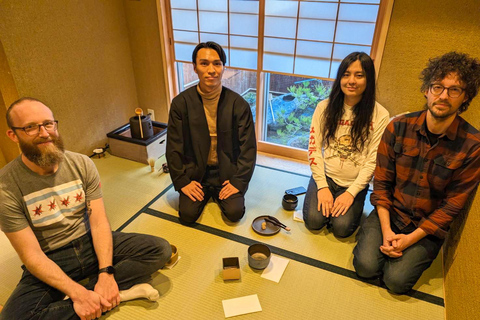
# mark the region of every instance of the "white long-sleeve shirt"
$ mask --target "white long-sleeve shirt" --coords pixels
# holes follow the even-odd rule
[[[354,108],[344,104],[344,113],[337,127],[334,141],[331,141],[328,147],[323,139],[322,134],[324,127],[323,118],[323,114],[328,104],[328,99],[320,102],[315,110],[312,120],[308,152],[308,156],[313,178],[315,181],[318,189],[328,187],[326,176],[330,177],[339,186],[346,187],[348,192],[355,197],[360,191],[364,189],[371,179],[375,168],[377,151],[380,140],[389,121],[389,112],[376,101],[371,124],[369,125],[370,134],[361,152],[355,151],[352,145],[352,138],[350,134],[354,118],[352,110]]]

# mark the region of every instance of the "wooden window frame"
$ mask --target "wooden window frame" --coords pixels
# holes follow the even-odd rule
[[[263,65],[264,24],[265,16],[265,0],[259,0],[258,45],[257,69],[256,106],[256,125],[257,148],[259,152],[262,152],[307,162],[307,150],[275,144],[262,140],[264,135],[263,129],[264,125],[264,111],[263,109],[265,81],[265,72],[258,67]],[[167,100],[170,101],[179,93],[177,69],[177,63],[174,58],[174,48],[172,20],[170,2],[169,0],[157,0],[157,11],[159,23],[162,48],[164,54],[162,58],[165,70],[165,82],[167,95]],[[391,16],[393,10],[394,0],[381,0],[372,43],[370,55],[374,62],[377,79],[379,73],[389,25]],[[335,79],[327,78],[314,77],[308,76],[314,78],[333,81]],[[233,69],[253,71],[248,69],[236,68],[229,67]],[[292,75],[292,74],[275,72],[275,74]]]

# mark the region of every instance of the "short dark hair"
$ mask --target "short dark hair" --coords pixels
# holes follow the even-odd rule
[[[459,108],[458,112],[461,113],[467,110],[470,103],[477,94],[480,87],[480,62],[476,59],[471,57],[464,53],[458,53],[454,51],[445,54],[441,56],[430,59],[425,69],[421,73],[420,78],[423,82],[421,87],[421,91],[424,92],[428,90],[432,82],[444,79],[449,74],[453,72],[457,74],[459,78],[466,86],[465,90],[467,99]]]
[[[22,97],[11,104],[7,110],[6,115],[6,119],[8,127],[10,128],[14,127],[13,122],[11,115],[12,109],[17,105],[25,101],[34,101],[39,102],[45,105],[43,102],[35,98],[29,97]]]
[[[217,43],[212,41],[207,41],[209,42],[203,42],[198,44],[195,48],[192,54],[192,60],[193,64],[196,64],[196,60],[197,54],[200,49],[207,48],[215,50],[218,54],[224,66],[226,65],[226,56],[225,52],[221,46]]]

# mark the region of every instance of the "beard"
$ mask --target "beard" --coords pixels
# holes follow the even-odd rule
[[[438,119],[436,120],[445,119],[450,117],[454,114],[458,114],[457,110],[452,110],[453,108],[451,104],[449,102],[445,101],[437,101],[432,103],[432,106],[429,106],[427,102],[425,105],[425,109],[429,110],[433,118]],[[451,109],[444,112],[437,112],[437,111],[434,107],[437,103],[441,103],[446,105]]]
[[[19,140],[20,149],[21,149],[26,158],[38,166],[43,168],[52,166],[59,163],[63,160],[64,156],[64,146],[62,138],[59,136],[50,136],[47,138],[37,138],[31,143]],[[43,143],[48,141],[52,141],[53,143],[39,148],[38,144]]]

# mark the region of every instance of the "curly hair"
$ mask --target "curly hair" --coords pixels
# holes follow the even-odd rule
[[[459,78],[466,86],[465,90],[467,99],[459,108],[458,112],[461,113],[467,110],[469,105],[472,100],[478,93],[480,86],[480,62],[476,59],[471,57],[464,53],[458,53],[454,51],[445,54],[441,56],[430,59],[428,65],[421,73],[420,78],[423,82],[420,90],[423,92],[427,91],[433,82],[444,79],[447,75],[453,72],[457,74]]]

